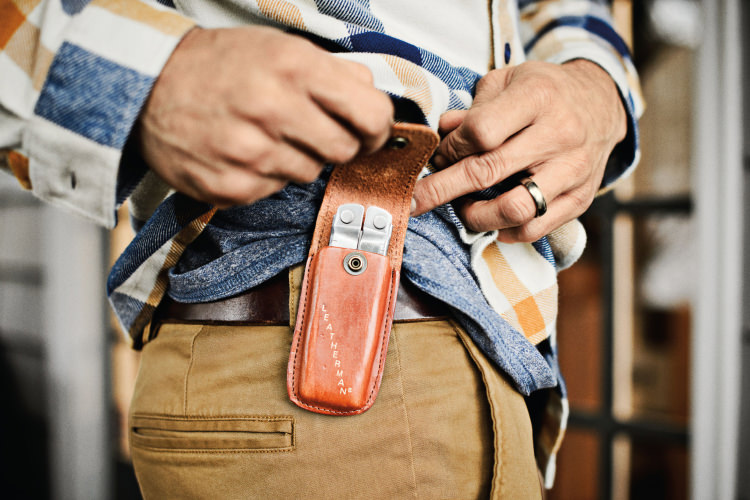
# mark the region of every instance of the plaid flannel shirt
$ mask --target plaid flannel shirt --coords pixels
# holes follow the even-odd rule
[[[130,195],[133,216],[146,221],[158,206],[160,225],[140,232],[113,270],[109,284],[110,300],[125,330],[138,340],[167,288],[167,271],[175,265],[186,246],[205,229],[215,209],[174,193],[145,168],[123,173],[118,169],[128,135],[155,80],[179,40],[195,23],[191,16],[219,25],[223,18],[210,2],[182,2],[184,12],[137,0],[0,0],[0,167],[13,173],[21,185],[43,200],[67,208],[110,228],[115,222],[115,208]],[[387,0],[236,0],[248,18],[236,22],[261,22],[300,32],[331,43],[345,57],[364,63],[372,70],[376,86],[394,97],[416,103],[427,125],[436,128],[440,115],[448,109],[465,109],[471,105],[473,88],[482,73],[451,65],[434,53],[399,39],[374,14],[376,4],[388,9]],[[638,160],[637,119],[642,111],[638,80],[627,47],[612,28],[607,3],[590,0],[524,1],[489,0],[493,66],[498,68],[532,59],[560,63],[579,58],[591,60],[607,71],[616,83],[628,114],[628,136],[616,149],[605,175],[603,188],[630,172]],[[546,344],[546,355],[554,366],[557,305],[556,272],[572,264],[582,252],[586,235],[578,222],[569,223],[534,245],[498,243],[495,232],[469,233],[448,206],[444,212],[470,250],[472,272],[490,307],[531,345]],[[549,398],[536,444],[539,463],[549,485],[569,410],[561,378]],[[440,5],[429,3],[433,15],[439,15]],[[473,26],[455,26],[462,31]]]

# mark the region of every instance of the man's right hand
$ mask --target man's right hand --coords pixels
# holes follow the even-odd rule
[[[142,155],[154,171],[174,188],[199,200],[223,207],[251,203],[282,189],[287,182],[311,182],[316,179],[325,163],[341,163],[351,160],[360,152],[374,152],[388,140],[394,109],[388,96],[374,87],[371,73],[365,66],[335,57],[302,38],[263,26],[226,29],[194,29],[185,36],[163,69],[141,114],[137,130]]]

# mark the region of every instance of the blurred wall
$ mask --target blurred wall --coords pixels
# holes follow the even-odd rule
[[[744,176],[745,196],[744,219],[744,275],[743,325],[742,376],[740,428],[740,438],[738,464],[738,485],[737,498],[741,500],[750,500],[750,432],[750,260],[750,201],[747,196],[750,191],[750,87],[745,83],[743,100],[744,150]],[[750,33],[744,29],[743,36],[743,82],[750,82]],[[750,27],[750,2],[742,2],[742,27]]]
[[[0,172],[0,409],[0,482],[3,498],[60,499],[106,498],[111,476],[108,369],[104,282],[104,231],[93,224],[56,208],[44,205],[19,188],[12,177]]]
[[[49,438],[47,428],[49,414],[46,403],[48,394],[45,369],[46,355],[42,322],[43,265],[41,247],[42,205],[28,193],[21,191],[15,179],[0,172],[0,409],[0,481],[8,498],[49,498]]]

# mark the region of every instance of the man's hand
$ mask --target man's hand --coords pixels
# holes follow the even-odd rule
[[[485,189],[520,171],[527,171],[547,199],[548,213],[535,219],[536,205],[524,186],[519,186],[492,200],[482,201],[459,200],[456,204],[460,215],[468,227],[476,231],[499,230],[499,240],[507,242],[532,242],[580,215],[588,208],[600,186],[608,157],[615,145],[625,137],[627,129],[625,113],[615,83],[600,67],[588,61],[578,60],[562,65],[534,62],[490,72],[478,84],[474,103],[469,110],[448,112],[440,118],[440,133],[444,136],[433,160],[434,165],[442,170],[419,181],[414,192],[415,205],[414,216],[467,194]]]
[[[215,30],[194,29],[185,36],[162,71],[140,117],[137,132],[142,154],[151,168],[171,186],[197,199],[223,207],[254,202],[279,190],[288,182],[313,182],[326,162],[344,163],[360,152],[371,152],[380,148],[388,138],[393,115],[391,99],[373,87],[371,72],[362,65],[337,58],[301,38],[271,28],[247,27]]]

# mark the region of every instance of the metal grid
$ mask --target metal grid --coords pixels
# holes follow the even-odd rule
[[[601,304],[602,318],[601,332],[603,332],[600,355],[601,391],[601,409],[597,412],[582,412],[571,408],[570,427],[585,430],[596,434],[599,439],[598,459],[599,463],[598,496],[601,500],[611,498],[613,483],[613,456],[615,437],[624,436],[688,446],[690,439],[689,431],[685,426],[673,425],[644,418],[620,420],[613,414],[614,384],[613,362],[614,358],[614,246],[614,220],[617,215],[643,216],[648,215],[690,215],[693,207],[690,197],[662,198],[644,198],[624,202],[618,200],[610,193],[597,199],[587,213],[585,218],[593,220],[601,230],[598,250],[602,260]]]

